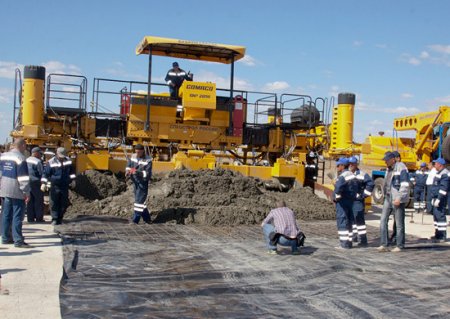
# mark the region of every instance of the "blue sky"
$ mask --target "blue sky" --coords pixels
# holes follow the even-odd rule
[[[130,80],[145,80],[147,72],[147,57],[135,55],[134,49],[143,36],[150,35],[198,41],[242,45],[247,48],[247,58],[235,65],[235,88],[282,93],[298,93],[324,97],[337,96],[337,92],[354,92],[357,96],[354,135],[355,140],[360,142],[370,133],[375,134],[382,129],[392,135],[392,122],[395,117],[436,109],[440,105],[450,105],[450,37],[450,0],[427,1],[404,0],[396,1],[281,1],[252,0],[246,1],[108,1],[11,1],[3,0],[0,16],[0,144],[6,139],[12,126],[12,106],[15,68],[30,64],[47,66],[47,72],[59,72],[81,74],[87,77],[89,82],[89,100],[94,76]],[[193,72],[197,79],[216,81],[220,87],[228,85],[229,66],[195,62],[178,59],[182,68]],[[156,82],[162,80],[174,59],[155,57],[153,75]]]

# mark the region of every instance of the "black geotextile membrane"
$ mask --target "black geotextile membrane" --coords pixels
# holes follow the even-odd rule
[[[266,253],[259,226],[220,227],[165,224],[141,225],[128,224],[125,220],[103,217],[85,217],[56,228],[63,238],[65,276],[61,282],[60,297],[62,318],[346,318],[450,318],[450,245],[434,246],[412,237],[407,237],[408,248],[402,253],[378,253],[375,248],[378,244],[378,229],[369,227],[369,247],[342,251],[334,248],[338,245],[335,221],[306,222],[300,225],[308,238],[300,256],[293,256],[285,249],[280,249],[281,255],[270,255]]]

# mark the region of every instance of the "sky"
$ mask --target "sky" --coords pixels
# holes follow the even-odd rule
[[[450,36],[450,1],[387,0],[367,1],[284,0],[170,1],[49,1],[1,0],[0,21],[0,144],[6,140],[12,127],[14,84],[15,69],[28,65],[44,65],[48,73],[65,73],[83,75],[88,79],[88,100],[91,100],[93,78],[109,78],[125,80],[146,81],[148,56],[135,54],[135,48],[145,35],[149,35],[196,41],[241,45],[246,47],[246,57],[235,64],[235,88],[243,90],[298,94],[327,98],[336,97],[339,92],[352,92],[356,94],[354,140],[361,143],[367,135],[385,131],[387,136],[392,135],[392,125],[394,118],[416,113],[436,110],[441,105],[450,105]],[[177,59],[183,69],[193,72],[196,80],[216,82],[219,87],[228,88],[230,72],[229,65],[199,62]],[[153,60],[153,81],[162,82],[174,59],[156,56]],[[118,104],[106,106],[113,110]]]

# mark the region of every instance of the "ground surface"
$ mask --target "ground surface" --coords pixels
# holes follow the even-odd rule
[[[155,224],[151,225],[131,225],[124,219],[87,216],[58,227],[58,231],[62,234],[66,276],[60,291],[62,318],[362,318],[450,318],[450,306],[448,299],[450,292],[450,245],[432,246],[414,237],[407,236],[408,249],[400,253],[377,253],[375,248],[378,244],[378,228],[369,227],[370,247],[343,251],[334,248],[337,244],[336,226],[333,221],[301,222],[307,237],[306,244],[300,256],[293,256],[284,251],[279,255],[266,255],[259,226],[218,227],[192,224],[186,225]]]

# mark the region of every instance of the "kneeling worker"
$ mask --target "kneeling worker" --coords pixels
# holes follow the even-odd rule
[[[134,213],[132,221],[136,224],[140,222],[141,215],[145,223],[151,223],[151,221],[149,212],[147,208],[147,200],[149,181],[151,180],[152,170],[152,157],[145,155],[144,146],[138,143],[135,147],[135,153],[127,160],[126,176],[130,176],[133,182],[135,199],[134,206]]]
[[[286,203],[281,199],[277,204],[277,208],[272,210],[264,220],[261,225],[263,227],[263,231],[269,254],[277,254],[277,244],[284,246],[291,247],[292,254],[299,254],[299,246],[303,246],[302,237],[304,241],[304,235],[299,230],[299,228],[296,222],[295,215],[292,210],[286,207]]]

